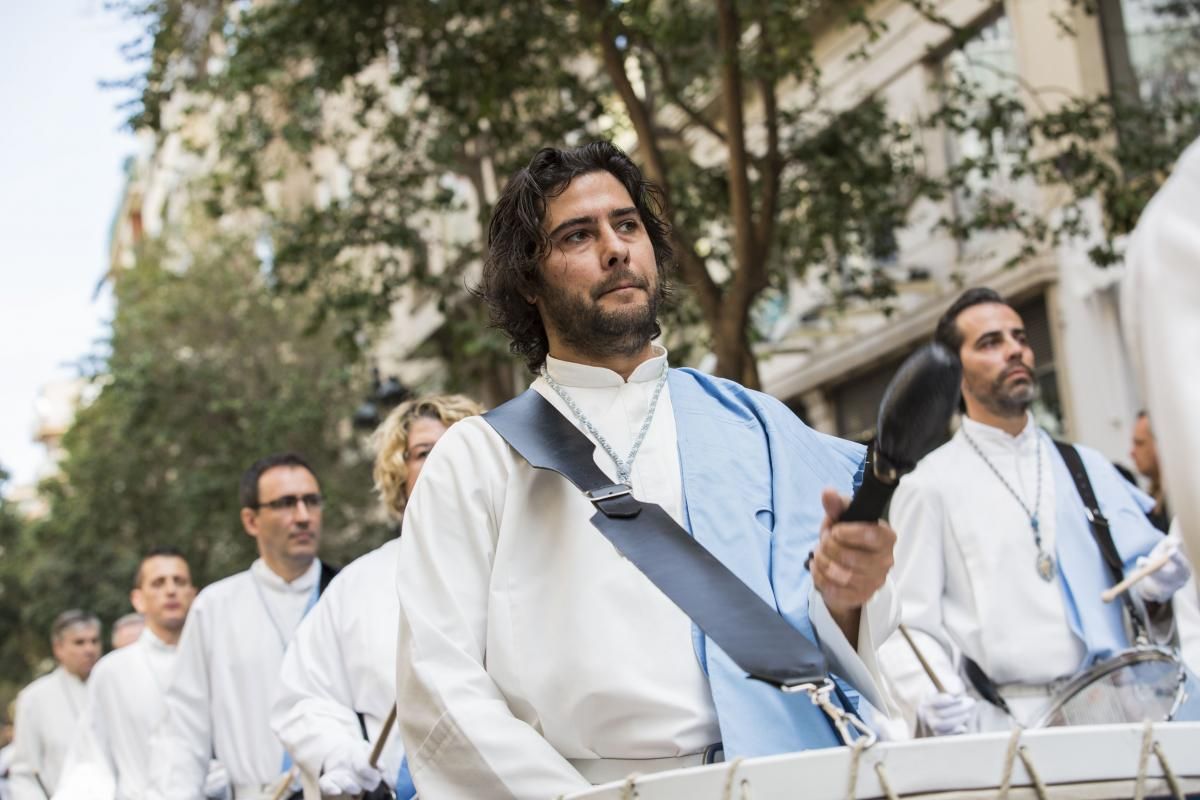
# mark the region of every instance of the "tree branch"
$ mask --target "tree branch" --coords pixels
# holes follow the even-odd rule
[[[754,273],[760,268],[756,263],[757,247],[751,202],[748,171],[750,166],[745,143],[744,95],[738,50],[741,36],[741,25],[733,0],[717,0],[718,45],[720,62],[720,76],[728,141],[728,173],[730,185],[730,209],[734,227],[734,248],[737,264],[732,283],[736,293],[734,303],[746,303],[752,294],[751,287],[758,282]]]
[[[761,289],[767,284],[766,265],[775,231],[779,190],[783,165],[780,152],[778,99],[776,93],[776,78],[774,53],[770,39],[770,30],[765,13],[759,19],[759,43],[763,53],[766,68],[758,80],[758,84],[764,107],[764,122],[767,139],[767,151],[760,169],[763,185],[756,236],[757,246],[756,263],[761,265]]]
[[[672,191],[656,128],[646,106],[636,94],[625,70],[623,55],[616,45],[617,32],[613,14],[606,0],[577,0],[577,5],[583,15],[596,25],[605,68],[624,105],[638,135],[639,149],[644,156],[648,177],[662,188],[669,204]],[[676,251],[676,259],[688,284],[696,293],[702,309],[710,323],[718,318],[721,312],[721,291],[709,274],[703,261],[696,253],[694,244],[683,231],[672,225],[672,236]]]

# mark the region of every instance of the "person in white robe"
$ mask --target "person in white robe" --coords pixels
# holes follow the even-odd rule
[[[310,776],[318,776],[321,794],[328,797],[353,796],[374,790],[382,780],[401,800],[412,797],[411,779],[403,763],[403,748],[398,730],[391,729],[377,764],[370,765],[370,753],[395,702],[395,664],[399,606],[394,584],[399,540],[393,540],[348,564],[330,584],[320,601],[300,625],[284,659],[280,677],[282,689],[272,711],[271,726],[302,769]],[[483,412],[477,403],[460,395],[433,395],[406,401],[392,411],[376,432],[375,484],[388,513],[399,521],[426,458],[449,427],[463,419]]]
[[[905,625],[946,691],[938,692],[902,635],[893,636],[880,653],[896,697],[920,735],[944,735],[979,730],[1006,730],[1015,723],[1006,713],[984,701],[964,679],[966,659],[974,661],[999,689],[1020,725],[1028,725],[1044,710],[1061,684],[1092,663],[1130,646],[1120,603],[1104,604],[1099,594],[1112,583],[1093,538],[1079,492],[1053,442],[1028,412],[1036,394],[1033,357],[1020,316],[991,289],[977,288],[966,291],[943,315],[936,338],[961,357],[966,417],[951,440],[924,458],[900,485],[891,502],[890,519],[904,534],[897,544],[895,573]],[[1098,453],[1076,445],[1127,571],[1142,558],[1170,550],[1169,543],[1146,517],[1154,502],[1127,481]],[[1189,577],[1184,557],[1176,551],[1167,567],[1133,588],[1137,604],[1165,602]]]
[[[1195,215],[1200,199],[1200,138],[1184,151],[1171,175],[1145,209],[1130,239],[1125,258],[1126,272],[1122,287],[1122,324],[1148,411],[1160,436],[1156,442],[1164,491],[1171,497],[1172,532],[1183,541],[1194,569],[1200,569],[1200,471],[1195,454],[1200,448],[1200,316],[1200,226]],[[1200,670],[1200,599],[1195,579],[1177,595],[1174,605],[1183,655],[1193,671]]]
[[[94,667],[87,685],[87,703],[64,763],[62,777],[53,798],[59,800],[149,800],[150,743],[165,713],[164,694],[173,670],[179,637],[196,592],[185,557],[174,548],[157,548],[144,555],[134,575],[131,603],[145,623],[137,640],[108,654]],[[212,768],[205,796],[223,798],[227,789],[223,768]]]
[[[112,649],[117,650],[130,645],[138,641],[145,626],[145,621],[143,615],[136,612],[132,612],[121,617],[114,621],[110,632]]]
[[[86,702],[86,681],[101,654],[100,622],[94,615],[78,610],[68,610],[56,617],[51,629],[52,650],[58,665],[52,672],[34,681],[22,690],[16,701],[13,761],[10,768],[11,790],[14,800],[45,800],[52,795],[58,782],[63,761]]]
[[[191,608],[179,642],[175,670],[166,693],[167,714],[151,749],[152,796],[160,800],[199,800],[203,797],[210,759],[215,757],[227,770],[235,799],[271,798],[285,781],[299,794],[299,782],[291,760],[269,726],[270,709],[279,690],[279,671],[283,656],[299,622],[336,572],[316,558],[321,530],[321,494],[315,473],[299,455],[287,453],[261,458],[244,473],[240,486],[241,520],[246,533],[256,539],[259,556],[247,570],[211,584],[200,592]]]
[[[800,718],[776,690],[737,674],[718,673],[723,655],[659,589],[589,524],[593,505],[558,475],[532,469],[482,418],[471,418],[449,430],[431,456],[406,512],[397,579],[401,610],[397,676],[399,720],[417,791],[424,797],[552,798],[625,775],[704,764],[718,748],[726,724],[747,719],[736,706],[772,708],[758,740],[737,745],[725,736],[726,757],[788,750],[805,738],[836,745],[825,718]],[[839,489],[848,490],[863,449],[813,433],[774,399],[693,372],[668,370],[666,351],[652,344],[670,256],[668,236],[649,187],[631,161],[611,144],[598,143],[567,151],[546,149],[509,181],[495,209],[483,288],[494,317],[533,369],[546,368],[533,388],[596,443],[595,462],[610,478],[628,483],[637,499],[660,505],[746,580],[752,580],[796,627],[820,643],[835,672],[882,707],[873,652],[895,625],[886,577],[895,536],[886,524],[832,524],[845,503],[819,476],[836,474]],[[735,527],[712,523],[725,500],[747,513]],[[788,442],[768,465],[763,448],[775,433]],[[756,451],[744,457],[725,441]],[[746,500],[727,496],[745,487]],[[803,570],[811,551],[812,574]]]

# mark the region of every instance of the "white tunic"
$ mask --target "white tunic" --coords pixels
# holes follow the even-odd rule
[[[151,738],[165,713],[164,696],[175,661],[176,647],[163,642],[147,627],[133,644],[110,653],[99,661],[89,677],[86,706],[65,761],[61,781],[54,794],[54,800],[96,800],[116,798],[120,800],[141,800],[148,797]]]
[[[252,796],[281,775],[284,750],[269,726],[269,713],[279,688],[278,675],[284,652],[318,585],[321,563],[315,559],[309,570],[289,584],[258,560],[248,570],[218,581],[201,591],[192,605],[179,644],[176,670],[166,695],[167,713],[161,733],[152,744],[152,782],[155,797],[164,800],[201,800],[207,771],[212,753],[226,767],[237,798]]]
[[[63,762],[77,723],[87,701],[86,685],[78,677],[61,666],[26,686],[17,696],[15,714],[14,752],[11,770],[11,789],[14,800],[45,800],[45,795],[38,783],[39,777],[46,790],[52,794],[58,782]]]
[[[399,604],[395,589],[398,540],[393,540],[350,563],[332,580],[320,600],[300,625],[284,659],[280,675],[281,691],[271,714],[271,726],[300,766],[311,775],[319,777],[327,757],[347,743],[364,741],[356,712],[362,713],[373,746],[395,699],[396,632],[399,624]],[[377,765],[390,785],[394,784],[404,754],[398,731],[394,727]]]
[[[697,753],[721,738],[706,676],[694,652],[691,621],[588,522],[595,509],[558,476],[529,467],[482,418],[471,418],[452,426],[433,451],[406,511],[398,577],[401,611],[397,688],[403,736],[418,792],[427,797],[549,798],[590,785],[567,759],[645,759]],[[617,452],[625,457],[641,428],[655,384],[667,359],[661,354],[639,365],[626,383],[613,371],[548,359],[549,370]],[[635,496],[657,504],[682,523],[683,496],[670,391],[666,387],[630,475]],[[811,611],[814,627],[840,675],[867,670],[814,593]],[[562,400],[539,377],[533,387],[572,420]],[[595,462],[615,480],[613,461],[597,446]]]
[[[1037,552],[1028,514],[964,438],[965,430],[1031,509],[1037,496],[1037,457],[1041,449],[1040,530],[1044,552],[1055,554],[1056,509],[1051,445],[1030,419],[1018,437],[964,417],[962,428],[949,442],[927,456],[901,483],[891,503],[890,519],[898,535],[894,575],[902,605],[902,617],[936,674],[952,690],[960,687],[957,656],[961,653],[976,661],[996,683],[1045,683],[1076,672],[1086,655],[1085,645],[1070,627],[1058,577],[1048,583],[1037,574]],[[910,716],[918,701],[935,690],[898,632],[885,645],[880,654],[898,699]],[[992,715],[989,708],[981,710],[988,724],[1007,729],[1007,720]],[[1032,699],[1034,708],[1045,703],[1045,697]]]
[[[1170,179],[1147,206],[1130,240],[1126,258],[1128,269],[1122,293],[1123,326],[1135,364],[1140,368],[1140,384],[1146,400],[1171,511],[1177,515],[1195,573],[1200,574],[1200,459],[1195,458],[1200,445],[1200,316],[1200,139],[1182,154]]]

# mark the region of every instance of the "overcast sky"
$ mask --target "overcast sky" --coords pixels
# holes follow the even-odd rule
[[[123,184],[123,162],[134,150],[134,137],[122,127],[123,113],[116,108],[129,95],[117,90],[101,90],[98,81],[125,78],[134,70],[122,58],[118,47],[135,36],[137,27],[104,8],[103,0],[37,0],[33,2],[0,2],[0,239],[0,463],[18,483],[33,480],[45,454],[32,440],[35,401],[39,387],[54,379],[77,373],[72,365],[94,348],[112,314],[108,292],[94,293],[106,269],[109,230]]]

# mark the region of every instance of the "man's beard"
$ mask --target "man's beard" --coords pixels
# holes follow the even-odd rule
[[[1014,417],[1024,415],[1032,404],[1037,394],[1037,384],[1032,375],[1032,370],[1023,364],[1017,364],[1007,368],[994,380],[983,386],[968,377],[968,389],[975,398],[990,411],[1000,417]],[[1012,373],[1019,369],[1023,369],[1030,375],[1029,382],[1006,387],[1005,383]]]
[[[604,283],[592,290],[590,300],[567,292],[544,282],[540,293],[540,309],[566,346],[577,352],[597,357],[630,356],[642,350],[658,333],[656,316],[659,298],[657,292],[649,287],[647,281],[628,272],[611,275]],[[631,305],[607,311],[599,305],[599,298],[608,291],[623,284],[635,286],[647,293],[647,302],[643,305]]]

